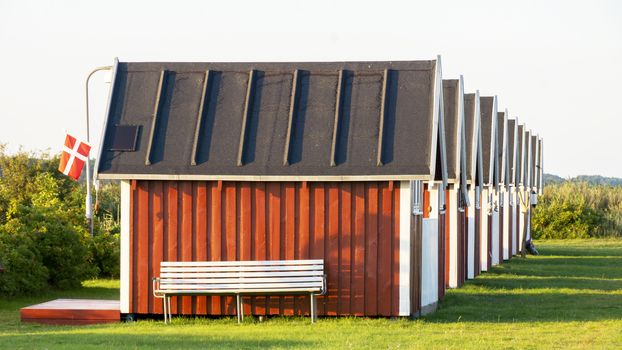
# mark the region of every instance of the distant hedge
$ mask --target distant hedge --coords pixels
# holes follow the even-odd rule
[[[585,182],[563,182],[563,183],[547,185],[544,190],[544,195],[539,198],[538,205],[533,212],[532,223],[532,234],[534,238],[554,238],[558,239],[571,238],[610,237],[622,237],[622,186],[600,185],[592,185]]]

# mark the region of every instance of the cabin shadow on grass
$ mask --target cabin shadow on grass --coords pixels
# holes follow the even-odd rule
[[[567,247],[565,242],[553,242],[542,243],[541,255],[524,259],[516,257],[509,262],[484,273],[474,280],[467,282],[463,288],[449,291],[437,312],[424,318],[427,322],[453,322],[554,322],[617,320],[622,318],[622,253],[617,242],[616,249],[612,249],[612,245],[596,248],[592,245],[583,247],[574,244],[572,250]]]

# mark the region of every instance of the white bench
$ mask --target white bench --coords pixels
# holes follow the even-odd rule
[[[161,262],[160,277],[153,279],[153,291],[154,297],[163,299],[165,323],[170,323],[171,317],[171,296],[178,295],[235,295],[238,324],[243,320],[243,295],[282,295],[309,294],[310,300],[311,323],[316,322],[316,307],[315,296],[326,294],[326,278],[323,260],[278,260],[276,261],[240,261],[190,262]]]

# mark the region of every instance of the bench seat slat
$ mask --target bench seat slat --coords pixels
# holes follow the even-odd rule
[[[222,289],[246,289],[269,288],[280,288],[284,289],[306,287],[322,287],[322,282],[308,282],[292,283],[282,282],[280,283],[241,283],[219,284],[182,284],[164,285],[160,285],[160,290],[175,290],[180,289],[199,290]]]
[[[210,294],[208,295],[213,295],[254,294],[260,294],[269,293],[280,294],[301,293],[320,292],[321,288],[316,287],[314,288],[293,288],[285,290],[278,288],[237,289],[225,289],[217,290],[219,289],[201,290],[162,290],[160,289],[155,291],[156,293],[165,294],[169,294],[180,295],[184,294],[203,295]]]
[[[286,277],[309,276],[322,276],[325,274],[320,270],[315,271],[270,271],[266,272],[262,271],[248,272],[162,272],[160,276],[163,278],[212,278],[241,277],[245,278],[262,277]]]
[[[259,277],[257,278],[198,278],[194,279],[190,278],[168,278],[159,280],[161,285],[178,284],[211,284],[234,283],[259,283],[282,282],[322,282],[324,277],[308,277],[292,277],[270,278]]]
[[[161,267],[161,272],[216,272],[239,271],[305,271],[316,270],[323,271],[323,265],[306,265],[302,266],[270,266],[269,268],[265,266],[236,266],[214,267]]]
[[[280,260],[258,261],[204,261],[172,262],[165,261],[161,262],[161,267],[180,267],[191,266],[208,267],[231,266],[271,266],[276,265],[280,266],[297,265],[323,265],[323,260],[319,259],[313,260]]]

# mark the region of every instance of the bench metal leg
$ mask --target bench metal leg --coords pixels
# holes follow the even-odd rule
[[[312,293],[310,293],[310,309],[311,319],[311,323],[315,323],[316,315],[316,306],[315,295]]]
[[[167,310],[166,296],[164,296],[163,300],[162,298],[163,305],[164,323],[167,324],[168,311]]]
[[[244,317],[244,313],[243,300],[243,296],[241,295],[239,295],[239,311],[240,319],[243,323]]]
[[[167,303],[168,317],[168,322],[170,325],[172,316],[171,303],[171,298],[172,297],[168,296],[166,298]]]
[[[241,298],[240,294],[237,294],[236,297],[236,311],[238,324],[240,324],[241,323],[243,319],[243,314],[242,316],[243,311],[241,303]]]

